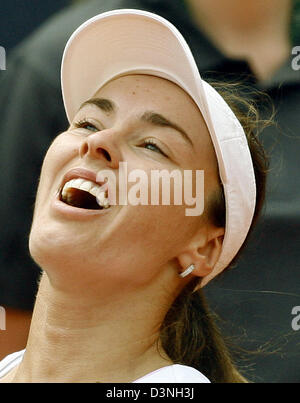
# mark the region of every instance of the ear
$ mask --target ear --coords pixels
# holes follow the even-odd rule
[[[206,234],[197,234],[177,257],[179,264],[181,267],[181,272],[183,272],[189,265],[194,264],[195,268],[191,274],[188,278],[192,275],[194,276],[203,277],[209,274],[213,269],[219,257],[221,252],[224,234],[224,228],[214,228],[209,230]]]

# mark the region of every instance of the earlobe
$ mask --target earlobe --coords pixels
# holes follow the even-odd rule
[[[178,260],[181,270],[179,273],[180,277],[184,278],[190,275],[201,277],[205,276],[205,275],[209,274],[212,269],[207,263],[207,257],[202,255],[196,252],[187,252],[182,254],[178,256]]]
[[[210,273],[213,269],[220,255],[222,249],[223,237],[224,232],[221,228],[217,235],[220,235],[209,240],[204,243],[199,247],[199,243],[194,243],[190,244],[188,248],[182,253],[177,257],[181,270],[179,274],[181,278],[190,275],[192,275],[200,277],[204,277]]]

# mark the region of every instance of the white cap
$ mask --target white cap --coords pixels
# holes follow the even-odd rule
[[[66,113],[70,123],[83,102],[90,98],[108,81],[118,76],[129,74],[147,74],[165,78],[177,84],[189,94],[199,108],[208,128],[217,156],[220,177],[223,185],[226,205],[226,225],[221,254],[212,272],[202,279],[201,286],[203,286],[230,264],[242,245],[250,228],[254,213],[256,198],[256,188],[254,170],[246,137],[243,128],[223,98],[207,83],[202,79],[191,51],[181,33],[167,20],[153,13],[134,9],[121,9],[99,14],[82,24],[71,36],[66,45],[63,56],[61,73],[62,91]]]

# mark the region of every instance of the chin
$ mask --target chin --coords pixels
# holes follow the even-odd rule
[[[70,292],[75,292],[81,295],[84,289],[90,287],[90,281],[97,283],[100,275],[99,268],[95,266],[95,262],[88,258],[92,254],[87,251],[87,244],[92,242],[85,236],[76,236],[76,231],[68,226],[64,227],[54,222],[48,222],[43,225],[36,220],[31,229],[29,239],[29,249],[31,257],[42,270],[46,272],[50,282],[60,289]]]
[[[35,223],[31,229],[29,237],[29,251],[32,258],[42,269],[46,270],[51,267],[60,266],[68,261],[73,255],[74,258],[74,232],[73,235],[73,239],[71,233],[67,234],[55,225],[46,225]]]
[[[45,231],[38,231],[32,230],[29,239],[29,251],[32,258],[35,262],[46,274],[51,284],[57,289],[70,292],[75,285],[80,283],[80,271],[82,277],[82,272],[72,263],[76,261],[76,257],[72,256],[71,253],[72,246],[70,244],[68,249],[65,244],[61,244],[57,236],[50,235]],[[77,294],[79,291],[77,288],[76,290]]]

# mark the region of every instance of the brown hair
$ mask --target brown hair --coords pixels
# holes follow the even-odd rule
[[[164,349],[173,362],[194,367],[203,373],[211,382],[224,383],[238,383],[247,382],[246,378],[236,368],[228,348],[216,324],[216,316],[209,308],[201,289],[193,292],[198,280],[194,279],[187,285],[176,299],[167,314],[161,328],[161,342]],[[212,83],[216,90],[222,95],[236,115],[243,127],[247,138],[253,162],[257,187],[256,206],[251,228],[257,220],[261,211],[265,196],[266,178],[268,167],[268,159],[258,137],[263,128],[272,122],[272,117],[266,121],[260,120],[255,103],[239,95],[240,87],[235,84]],[[206,213],[211,221],[218,227],[225,227],[225,199],[221,183],[217,192],[211,196],[208,209]],[[256,95],[252,92],[251,96]]]

